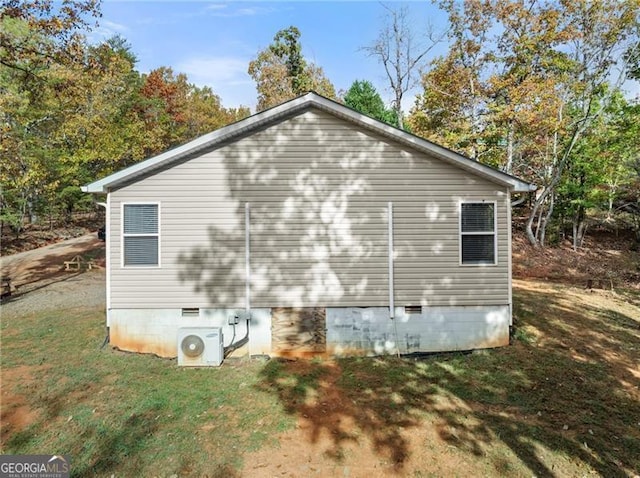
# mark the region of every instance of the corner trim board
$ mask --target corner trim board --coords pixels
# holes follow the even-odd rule
[[[251,280],[250,255],[250,203],[246,202],[245,205],[245,276],[246,282],[245,286],[246,302],[246,311],[248,315],[250,313],[251,303],[251,288],[250,284]]]
[[[395,314],[394,295],[394,256],[393,233],[393,203],[388,201],[388,267],[389,289],[389,308],[390,318],[393,319]]]

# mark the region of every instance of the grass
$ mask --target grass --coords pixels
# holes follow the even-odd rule
[[[367,442],[375,455],[392,466],[392,470],[406,476],[464,476],[467,469],[479,476],[633,476],[640,471],[640,294],[632,291],[591,293],[566,287],[520,282],[516,289],[514,345],[496,350],[402,358],[354,358],[329,361],[290,361],[286,360],[226,362],[220,369],[179,369],[174,361],[102,349],[103,311],[76,309],[19,317],[3,316],[1,359],[4,402],[7,383],[15,400],[3,403],[3,452],[12,454],[51,453],[71,455],[74,476],[240,476],[246,454],[270,446],[278,454],[278,433],[296,433],[294,422],[302,416],[310,426],[311,437],[330,436],[325,459],[339,464],[358,459],[350,444]],[[18,421],[21,412],[31,419]]]
[[[277,397],[254,392],[263,363],[256,361],[244,363],[227,363],[220,369],[179,369],[174,362],[147,355],[129,354],[100,348],[104,334],[103,311],[76,309],[24,317],[3,317],[2,334],[2,383],[14,383],[14,391],[30,409],[37,412],[36,418],[21,431],[11,426],[11,414],[20,412],[18,404],[3,401],[3,418],[8,415],[8,423],[3,419],[3,452],[14,454],[57,453],[71,456],[74,476],[110,476],[187,475],[232,476],[241,464],[241,452],[269,443],[273,434],[292,426],[292,418],[278,411]]]

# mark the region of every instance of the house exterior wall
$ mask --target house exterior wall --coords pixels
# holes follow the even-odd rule
[[[507,188],[321,111],[313,109],[214,150],[206,152],[109,193],[110,317],[118,310],[143,310],[197,308],[233,309],[246,307],[245,202],[250,204],[250,243],[251,307],[265,308],[278,307],[384,307],[389,305],[388,240],[388,202],[393,204],[394,276],[395,304],[434,307],[483,307],[510,306],[508,215],[509,199]],[[160,204],[160,267],[122,267],[122,205],[129,202]],[[460,265],[459,208],[460,201],[495,201],[497,225],[497,264],[485,266]]]

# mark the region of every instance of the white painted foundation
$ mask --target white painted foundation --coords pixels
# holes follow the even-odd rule
[[[327,347],[331,354],[339,356],[359,354],[370,355],[401,353],[455,351],[497,347],[509,344],[509,305],[486,307],[423,307],[421,314],[407,314],[404,307],[395,307],[394,319],[390,319],[388,307],[354,308],[328,308],[326,313],[327,321]]]
[[[229,325],[229,318],[238,315],[238,323],[235,327],[236,331],[235,342],[240,340],[246,335],[246,313],[244,309],[199,309],[199,316],[191,317],[182,317],[182,309],[111,309],[109,327],[111,345],[127,351],[155,354],[162,357],[177,357],[177,339],[178,329],[184,327],[222,327],[225,347],[230,345],[233,337],[233,326]],[[243,347],[244,352],[252,355],[269,353],[271,345],[271,318],[270,309],[252,309],[251,313],[249,341],[248,347]]]
[[[389,307],[368,307],[326,308],[327,352],[334,356],[395,354],[398,349],[402,355],[417,352],[434,352],[479,349],[509,345],[509,333],[510,311],[508,305],[477,307],[422,307],[422,313],[407,314],[404,307],[395,307],[393,319],[389,318]],[[245,309],[200,309],[198,317],[183,317],[181,309],[112,309],[110,313],[110,334],[111,344],[123,350],[146,353],[153,353],[163,357],[175,357],[177,353],[177,334],[180,327],[223,327],[224,346],[230,346],[233,335],[233,328],[229,323],[229,317],[238,316],[235,341],[242,339],[246,332]],[[252,355],[271,354],[271,310],[267,308],[251,309],[249,344],[238,352]]]

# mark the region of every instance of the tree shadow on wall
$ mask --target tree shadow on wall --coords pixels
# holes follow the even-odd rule
[[[193,284],[194,293],[205,295],[211,304],[222,304],[226,307],[243,307],[245,298],[244,293],[244,279],[245,275],[244,266],[244,235],[240,233],[234,233],[224,232],[212,226],[208,228],[209,244],[196,247],[189,251],[180,253],[178,260],[180,267],[178,277],[181,282]]]
[[[250,204],[251,259],[251,299],[254,307],[294,307],[325,306],[336,303],[347,296],[354,302],[369,305],[386,302],[388,256],[387,229],[387,198],[381,197],[376,188],[383,187],[387,174],[382,165],[382,157],[396,155],[396,149],[375,139],[370,133],[360,132],[359,141],[378,144],[380,158],[373,158],[361,149],[347,150],[335,137],[338,133],[307,125],[302,117],[275,126],[273,131],[256,133],[251,137],[224,146],[221,155],[211,159],[219,169],[214,184],[203,182],[202,188],[211,196],[198,198],[198,208],[190,213],[189,218],[199,228],[206,223],[207,243],[181,247],[176,256],[178,280],[198,294],[204,294],[212,307],[236,307],[245,301],[245,204]],[[169,227],[170,217],[162,225]]]

